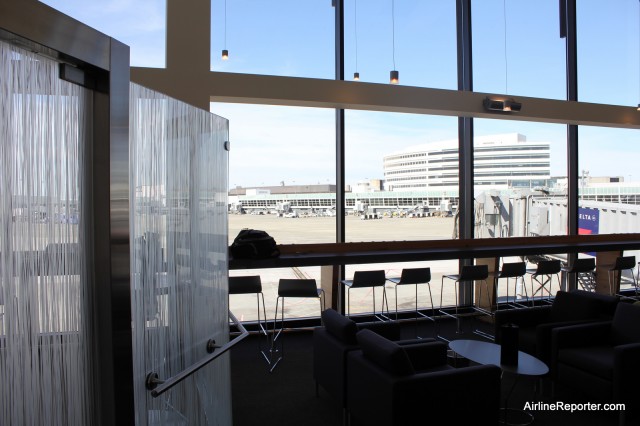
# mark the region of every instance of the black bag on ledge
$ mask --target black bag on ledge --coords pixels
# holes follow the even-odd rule
[[[261,230],[247,229],[242,229],[236,237],[230,248],[231,255],[235,258],[240,259],[262,259],[278,257],[280,253],[275,240],[266,232]]]

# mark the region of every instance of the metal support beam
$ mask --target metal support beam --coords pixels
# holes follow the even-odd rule
[[[91,182],[92,205],[94,269],[95,273],[94,306],[98,339],[95,346],[96,383],[100,389],[99,412],[103,424],[123,425],[134,424],[133,361],[131,314],[129,227],[129,47],[112,39],[110,52],[109,95],[94,93],[94,125],[92,157],[93,178]]]
[[[567,174],[568,178],[567,203],[568,207],[567,218],[568,216],[567,231],[568,235],[578,235],[578,229],[579,177],[579,157],[578,134],[578,126],[570,123],[567,127]],[[566,43],[566,75],[567,97],[567,101],[578,101],[577,49],[577,33],[576,0],[561,0],[561,2],[566,8],[564,14],[565,23],[564,27]],[[572,274],[567,284],[569,290],[577,288],[577,283],[575,278],[575,274]],[[568,260],[571,264],[577,257],[577,254],[572,254],[568,256]]]
[[[335,139],[336,148],[336,243],[342,243],[346,241],[345,217],[346,209],[345,203],[346,195],[345,162],[346,164],[345,151],[345,110],[339,107],[336,111],[336,141]],[[344,81],[344,0],[334,0],[335,16],[335,81]],[[336,280],[333,284],[335,292],[341,292],[338,300],[345,301],[344,286],[339,286]],[[345,265],[340,265],[337,276],[339,280],[345,278]],[[344,306],[337,306],[339,312],[344,313]]]
[[[473,218],[474,214],[474,188],[473,165],[474,156],[473,131],[473,117],[458,117],[459,159],[459,193],[458,216],[459,238],[465,239],[474,238]],[[468,92],[473,91],[472,58],[471,7],[471,0],[458,0],[456,4],[458,90]],[[473,303],[473,284],[469,282],[458,285],[460,305],[468,305]],[[473,259],[460,259],[459,267],[473,263]]]

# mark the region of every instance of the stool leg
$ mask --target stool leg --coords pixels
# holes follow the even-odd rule
[[[522,277],[522,288],[524,289],[525,295],[527,302],[529,302],[529,298],[528,293],[526,289],[526,285],[524,277]]]
[[[461,324],[458,312],[458,308],[459,302],[458,297],[459,289],[459,281],[455,281],[454,285],[456,302],[456,308],[455,306],[456,316],[456,333],[461,335],[462,331]],[[457,285],[457,289],[455,288]]]
[[[431,312],[431,316],[430,318],[433,322],[434,334],[434,338],[437,338],[438,334],[437,322],[436,322],[435,318],[433,318],[435,312],[434,311],[434,307],[430,282],[428,282],[427,284],[426,282],[428,289],[430,298]]]
[[[276,298],[276,310],[275,310],[273,331],[271,343],[271,347],[269,359],[269,363],[271,367],[269,371],[272,372],[283,358],[283,352],[284,348],[282,339],[280,339],[280,351],[276,346],[276,341],[280,336],[283,330],[284,326],[284,297],[282,297],[281,318],[281,325],[276,334],[276,328],[277,318],[279,303],[281,297]],[[279,351],[279,355],[275,362],[273,361],[274,353],[278,353]]]
[[[259,333],[265,337],[259,339],[258,346],[259,344],[259,350],[265,360],[269,364],[271,364],[270,359],[266,352],[271,350],[270,345],[270,338],[268,332],[268,321],[266,315],[266,309],[264,299],[264,294],[261,292],[256,294],[258,302],[258,320],[260,329]],[[262,299],[262,304],[264,327],[260,320],[260,296]]]
[[[395,316],[396,322],[398,319],[398,285],[395,285]]]
[[[388,304],[388,298],[386,292],[386,287],[383,283],[382,289],[383,293],[383,305],[382,309],[383,309],[382,313],[382,317],[387,320],[390,320],[390,314]],[[386,316],[384,313],[384,309],[386,306]]]

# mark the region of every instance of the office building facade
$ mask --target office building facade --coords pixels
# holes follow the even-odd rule
[[[550,142],[528,142],[525,135],[513,133],[499,135],[477,136],[474,141],[474,185],[479,189],[504,189],[512,187],[523,187],[530,188],[544,186],[550,177]],[[459,183],[458,154],[457,140],[447,140],[409,147],[384,157],[384,172],[386,189],[396,191],[415,191],[431,189],[457,189]]]

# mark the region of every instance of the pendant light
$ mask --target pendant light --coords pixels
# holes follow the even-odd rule
[[[222,51],[222,60],[228,60],[229,56],[229,54],[227,48],[227,2],[228,1],[224,0],[224,48]]]
[[[354,81],[359,81],[360,79],[360,75],[358,71],[358,49],[357,26],[357,0],[354,0],[354,24],[355,46],[355,67],[354,78],[353,76]]]
[[[390,73],[390,84],[399,84],[399,71],[396,70],[395,57],[395,0],[391,0],[392,4],[392,49],[393,65],[393,69]]]

